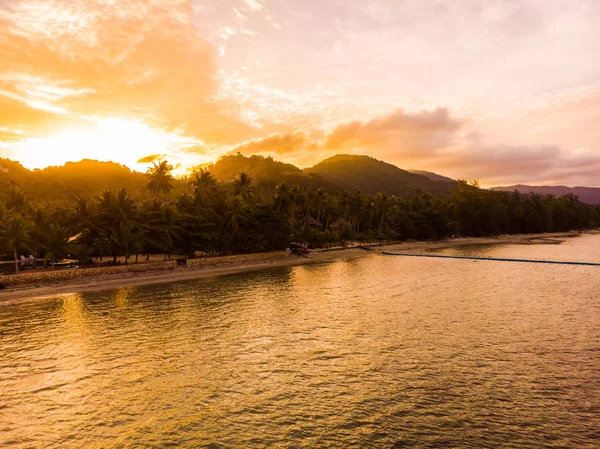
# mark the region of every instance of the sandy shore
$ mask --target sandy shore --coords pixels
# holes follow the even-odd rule
[[[364,256],[385,250],[406,251],[418,251],[470,245],[495,244],[559,244],[567,238],[578,237],[580,233],[569,233],[514,235],[480,238],[463,238],[439,241],[421,242],[409,242],[385,245],[367,245],[369,250],[357,246],[348,248],[336,248],[311,252],[305,257],[298,257],[282,251],[271,253],[242,256],[208,258],[192,260],[188,266],[178,267],[172,262],[101,269],[74,270],[77,277],[62,279],[58,271],[55,277],[45,276],[27,279],[28,274],[18,275],[20,284],[8,287],[0,291],[0,303],[10,303],[28,299],[53,297],[80,292],[88,292],[211,277],[228,274],[252,271],[275,267],[293,266],[327,262],[337,259]],[[6,275],[3,280],[10,280]]]

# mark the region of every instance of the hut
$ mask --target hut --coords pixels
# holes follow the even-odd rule
[[[351,228],[351,224],[345,219],[340,217],[332,223],[329,225],[330,229],[334,230],[338,230],[346,228]]]
[[[322,229],[324,225],[311,216],[308,216],[307,220],[307,224],[311,227],[315,229]]]

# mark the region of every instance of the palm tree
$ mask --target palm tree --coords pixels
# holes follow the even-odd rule
[[[189,183],[192,187],[195,195],[205,198],[209,197],[215,193],[218,187],[217,182],[213,175],[209,171],[201,170],[192,174]]]
[[[49,224],[52,220],[47,210],[36,206],[30,208],[28,219],[29,217],[29,226],[30,246],[36,256],[41,255],[39,251],[43,246],[44,238],[44,234]]]
[[[126,225],[135,224],[136,214],[137,212],[135,199],[130,196],[125,188],[121,188],[115,196],[110,190],[105,190],[99,199],[98,207],[99,211],[98,217],[102,230],[113,246],[113,262],[116,264],[117,252],[124,246],[120,244],[119,233],[123,233],[122,227]]]
[[[181,226],[179,224],[180,217],[178,211],[174,208],[170,206],[164,206],[160,208],[159,226],[165,240],[169,257],[175,251],[175,241],[180,238],[180,234],[182,230]],[[165,259],[166,261],[166,254]]]
[[[295,225],[296,206],[299,198],[301,195],[301,191],[298,185],[293,185],[290,191],[290,196],[292,204],[290,219],[292,231],[294,229]]]
[[[54,270],[56,261],[62,258],[67,248],[69,235],[67,229],[52,222],[44,234],[44,245],[46,252],[45,257],[52,262],[52,269]]]
[[[246,216],[246,205],[240,197],[235,196],[230,199],[228,205],[228,209],[226,217],[226,222],[231,232],[232,240],[232,249],[235,250],[235,246],[240,229],[242,223],[248,222],[248,218]]]
[[[118,191],[115,204],[115,219],[120,223],[128,222],[133,220],[135,215],[136,209],[135,199],[130,196],[125,188],[123,188]]]
[[[245,202],[249,202],[256,194],[256,193],[252,184],[252,178],[247,174],[242,172],[238,178],[234,179],[232,186],[232,191],[233,195],[241,198]]]
[[[78,198],[73,209],[71,213],[71,223],[77,230],[84,231],[90,231],[95,228],[93,221],[95,214],[93,204],[89,201],[83,198]]]
[[[275,201],[277,205],[277,210],[280,211],[282,207],[287,207],[290,199],[290,192],[288,184],[285,181],[276,186],[275,191]]]
[[[19,249],[29,249],[29,245],[31,241],[28,228],[27,223],[23,218],[17,215],[8,220],[0,221],[0,243],[7,247],[9,251],[13,253],[15,262],[15,270],[17,274],[19,272],[18,253]]]
[[[9,189],[7,193],[6,203],[6,207],[8,210],[12,210],[18,213],[24,213],[29,207],[29,203],[26,198],[24,194],[21,192],[16,184],[11,183]]]
[[[199,172],[194,172],[191,177],[189,184],[193,187],[195,208],[194,214],[198,216],[200,209],[211,201],[218,192],[218,185],[216,180],[210,172],[202,170]]]
[[[320,187],[316,192],[315,197],[315,201],[316,201],[318,205],[317,218],[317,222],[320,222],[323,201],[325,198],[325,193]]]
[[[125,257],[125,264],[127,264],[132,253],[132,251],[139,252],[139,242],[140,238],[138,226],[134,222],[127,221],[119,224],[116,228],[112,238],[113,244],[119,248]],[[137,256],[136,261],[137,263]]]
[[[171,173],[173,166],[166,161],[162,161],[158,163],[154,162],[152,167],[147,170],[146,174],[149,179],[146,189],[156,197],[160,191],[166,196],[174,188],[172,182],[174,179]]]

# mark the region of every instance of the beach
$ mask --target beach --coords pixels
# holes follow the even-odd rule
[[[0,282],[6,286],[0,293],[0,303],[13,303],[19,301],[53,297],[77,293],[89,292],[212,277],[228,274],[246,272],[276,267],[295,266],[327,262],[341,258],[359,257],[382,251],[425,251],[446,248],[474,245],[505,244],[560,244],[566,239],[580,236],[579,232],[515,235],[474,238],[459,238],[434,241],[423,241],[381,244],[365,244],[355,243],[351,246],[309,251],[305,256],[294,255],[287,251],[232,256],[210,257],[188,260],[187,266],[178,266],[175,260],[148,264],[133,264],[108,267],[58,271],[54,272],[34,273],[28,272],[17,275],[0,277]]]

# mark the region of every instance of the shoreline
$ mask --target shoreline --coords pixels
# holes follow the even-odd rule
[[[436,241],[424,241],[381,244],[367,244],[310,251],[306,257],[296,256],[284,251],[267,253],[197,259],[190,260],[188,266],[178,268],[174,262],[154,264],[126,266],[129,271],[91,268],[76,272],[79,276],[64,279],[32,281],[0,290],[0,305],[35,299],[51,298],[78,293],[92,292],[122,288],[207,278],[230,274],[248,272],[271,268],[306,265],[329,262],[334,260],[376,254],[382,251],[421,251],[475,245],[518,244],[522,245],[539,244],[561,244],[565,239],[581,236],[578,232],[561,233],[505,235],[492,237],[459,238]],[[51,278],[60,271],[44,277]],[[597,233],[592,231],[586,234]]]

